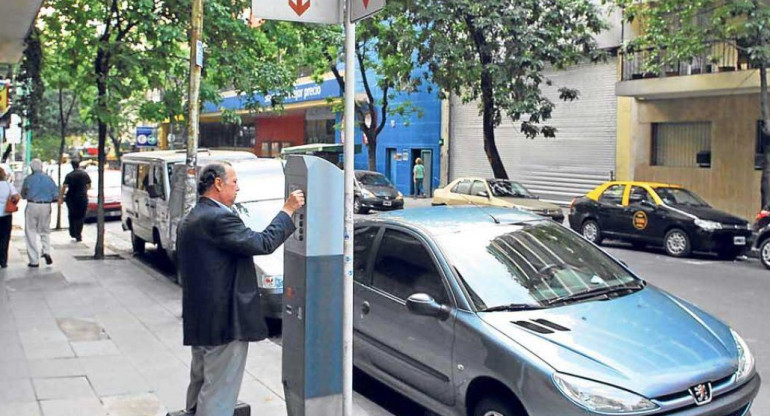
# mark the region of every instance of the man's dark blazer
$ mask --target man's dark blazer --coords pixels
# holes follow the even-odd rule
[[[203,346],[221,345],[234,341],[258,341],[267,337],[267,329],[260,305],[260,297],[253,256],[273,253],[294,231],[295,227],[290,217],[281,211],[263,232],[256,232],[246,227],[239,216],[208,198],[203,197],[187,216],[179,227],[177,242],[178,265],[183,287],[183,315],[184,345]]]

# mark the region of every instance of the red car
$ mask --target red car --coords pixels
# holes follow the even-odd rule
[[[119,218],[121,215],[121,174],[120,170],[104,170],[104,211],[105,219],[114,218]],[[87,171],[91,179],[91,189],[88,190],[88,204],[85,221],[96,220],[97,216],[98,196],[98,171]]]

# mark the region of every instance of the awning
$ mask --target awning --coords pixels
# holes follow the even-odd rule
[[[343,144],[339,143],[330,144],[328,143],[319,143],[315,144],[309,144],[298,146],[282,148],[281,155],[295,154],[310,155],[321,153],[343,154],[344,152]],[[363,147],[359,144],[354,145],[355,153],[361,153]]]

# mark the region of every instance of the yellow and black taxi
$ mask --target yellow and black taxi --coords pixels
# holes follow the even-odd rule
[[[662,245],[668,254],[675,257],[686,257],[693,251],[717,253],[722,259],[733,259],[746,251],[751,239],[751,231],[747,221],[713,208],[696,194],[680,186],[646,182],[619,182],[615,181],[602,184],[584,197],[575,199],[570,207],[569,221],[570,227],[598,245],[606,238],[625,240],[639,247],[649,244]]]

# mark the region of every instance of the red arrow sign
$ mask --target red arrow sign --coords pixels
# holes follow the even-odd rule
[[[310,0],[296,0],[289,0],[289,5],[294,11],[300,17],[304,12],[308,10],[311,4]]]
[[[364,7],[365,9],[368,8],[368,7],[370,0],[363,0]]]

